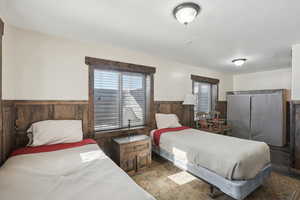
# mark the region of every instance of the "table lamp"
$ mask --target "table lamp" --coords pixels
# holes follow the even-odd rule
[[[131,107],[127,107],[129,108],[124,108],[123,117],[123,119],[125,122],[128,121],[128,129],[132,128],[131,127],[131,122],[133,121],[137,121],[139,120],[135,113]]]

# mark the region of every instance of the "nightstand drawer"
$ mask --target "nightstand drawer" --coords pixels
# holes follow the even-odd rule
[[[148,150],[149,148],[149,142],[146,141],[144,144],[130,145],[128,145],[124,146],[123,151],[124,149],[124,153],[141,152],[139,151]]]

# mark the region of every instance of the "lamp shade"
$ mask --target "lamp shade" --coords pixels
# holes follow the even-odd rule
[[[131,121],[135,121],[139,120],[135,113],[131,107],[126,107],[128,108],[124,108],[123,117],[123,121],[126,122],[129,120]]]
[[[195,105],[196,101],[196,97],[192,94],[187,94],[185,97],[183,104],[184,105]]]
[[[173,10],[173,14],[178,21],[179,22],[182,24],[186,25],[193,21],[199,13],[200,9],[200,7],[198,4],[190,2],[186,2],[188,3],[183,3],[179,5]]]

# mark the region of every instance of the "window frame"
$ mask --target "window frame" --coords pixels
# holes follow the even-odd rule
[[[145,115],[145,126],[151,126],[151,120],[154,116],[154,73],[156,72],[156,68],[147,66],[121,62],[89,57],[85,57],[85,63],[89,66],[88,70],[89,76],[89,101],[88,99],[89,105],[89,110],[88,114],[89,124],[89,132],[94,134],[98,133],[102,133],[121,130],[125,128],[112,129],[108,130],[95,130],[94,119],[94,75],[95,69],[102,70],[106,70],[124,72],[128,72],[141,73],[145,75],[146,104]]]
[[[216,79],[208,77],[199,76],[195,75],[191,75],[192,83],[192,92],[194,95],[194,90],[195,82],[210,84],[210,97],[211,101],[210,104],[210,108],[211,112],[213,110],[213,105],[216,105],[214,109],[216,109],[219,98],[219,79]],[[216,102],[213,104],[213,85],[216,85],[217,89]]]

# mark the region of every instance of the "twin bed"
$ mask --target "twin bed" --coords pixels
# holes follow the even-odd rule
[[[153,143],[153,151],[163,157],[172,162],[177,166],[188,171],[235,199],[243,199],[261,185],[271,174],[270,153],[268,145],[264,143],[215,134],[210,133],[186,127],[182,127],[179,123],[177,117],[171,114],[157,114],[156,119],[159,129],[151,131],[151,135]]]
[[[38,200],[45,199],[68,200],[86,199],[93,200],[106,199],[155,200],[152,196],[141,188],[107,156],[103,152],[92,139],[82,140],[82,129],[80,120],[49,120],[36,123],[29,130],[33,133],[31,144],[27,147],[14,151],[12,155],[0,169],[0,199],[22,200]],[[263,183],[266,178],[270,176],[271,171],[269,147],[265,143],[239,139],[205,132],[181,126],[176,115],[165,115],[161,114],[156,116],[157,125],[159,129],[151,132],[153,143],[153,151],[181,168],[190,172],[235,199],[243,199]]]
[[[92,200],[107,199],[122,200],[126,199],[135,200],[154,200],[154,198],[140,187],[108,157],[103,152],[93,140],[89,139],[81,140],[76,136],[70,136],[71,132],[62,129],[59,135],[50,138],[42,133],[36,135],[32,138],[40,144],[45,142],[48,144],[26,147],[13,152],[11,156],[0,169],[0,199],[7,200],[46,200],[50,199],[61,200],[80,200],[85,199]],[[67,134],[71,138],[78,138],[80,141],[68,143],[62,141],[68,141]],[[44,133],[49,133],[49,126],[46,122],[46,126],[36,128],[45,131]],[[78,122],[68,123],[67,130]],[[80,128],[76,125],[71,130],[76,132]],[[58,122],[50,122],[55,126]]]

